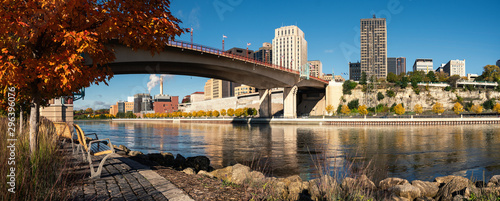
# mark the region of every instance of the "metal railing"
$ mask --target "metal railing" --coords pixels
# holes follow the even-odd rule
[[[231,53],[225,52],[219,49],[206,46],[189,42],[174,40],[170,40],[167,45],[172,47],[176,47],[193,50],[225,57],[255,64],[271,68],[277,69],[283,71],[288,72],[299,75],[300,77],[300,72],[295,70],[290,69],[277,65],[270,63],[264,62],[251,58],[233,54]],[[321,82],[328,83],[328,81],[322,79],[317,77],[310,76],[310,78]]]

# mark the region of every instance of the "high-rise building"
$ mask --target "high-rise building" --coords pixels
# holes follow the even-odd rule
[[[259,50],[254,52],[254,59],[260,61],[267,63],[272,63],[272,44],[265,42],[261,48],[259,48]]]
[[[275,29],[275,37],[272,42],[273,48],[272,56],[273,60],[273,64],[282,66],[285,68],[300,71],[300,67],[307,63],[307,41],[305,40],[305,36],[301,29],[296,26],[292,25],[293,26],[286,26]]]
[[[445,73],[446,73],[450,76],[455,75],[459,75],[460,77],[464,77],[466,76],[465,69],[465,58],[464,60],[460,60],[456,59],[458,60],[451,60],[447,63],[445,64],[443,69]]]
[[[212,78],[207,81],[204,88],[205,90],[204,97],[205,95],[205,100],[209,100],[223,98],[230,97],[234,96],[234,89],[235,87],[241,85],[232,82],[223,80],[215,79]]]
[[[373,74],[378,78],[386,78],[387,74],[387,39],[386,18],[376,18],[374,14],[373,18],[365,19],[361,19],[361,27],[360,33],[361,47],[361,71],[366,73],[370,78]]]
[[[322,62],[318,60],[307,61],[310,65],[310,76],[317,77],[321,77],[322,75]]]
[[[433,60],[431,59],[416,59],[413,66],[413,70],[414,72],[419,71],[424,71],[426,73],[430,72],[428,71],[433,71]]]
[[[387,73],[389,73],[391,72],[397,75],[401,74],[402,72],[406,72],[406,58],[404,57],[397,57],[399,58],[392,57],[388,57],[387,60]]]
[[[141,111],[152,111],[152,106],[151,101],[152,103],[152,98],[150,94],[142,93],[138,94],[135,94],[134,97],[134,108],[133,113],[141,113]]]
[[[359,62],[353,63],[349,62],[349,80],[355,81],[359,81],[361,77],[361,63]]]

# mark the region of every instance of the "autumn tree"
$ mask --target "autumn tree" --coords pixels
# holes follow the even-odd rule
[[[498,114],[500,114],[500,103],[496,103],[493,108],[493,111],[497,113]]]
[[[479,104],[475,104],[471,107],[471,111],[477,114],[478,114],[482,113],[483,109],[483,107]]]
[[[235,115],[235,113],[234,109],[231,108],[227,110],[227,115],[231,117]]]
[[[333,114],[334,108],[331,104],[327,106],[326,106],[325,110],[326,110],[328,115],[329,115]]]
[[[453,107],[452,110],[453,108],[454,113],[458,115],[459,114],[465,111],[464,110],[464,109],[462,105],[458,102],[456,102]]]
[[[401,105],[403,104],[397,104],[394,108],[394,112],[399,115],[401,115],[405,113],[405,108]]]
[[[437,102],[433,105],[432,110],[433,112],[439,114],[443,113],[444,112],[444,108],[442,104],[438,102]]]
[[[341,113],[345,114],[349,114],[351,112],[348,106],[346,105],[342,105],[341,112]]]
[[[169,10],[170,1],[166,0],[146,1],[111,0],[74,0],[70,1],[28,0],[23,1],[5,0],[0,3],[1,10],[0,15],[0,49],[2,53],[0,57],[0,84],[2,93],[6,94],[6,87],[15,87],[21,102],[26,101],[31,102],[30,137],[30,148],[32,155],[36,149],[39,119],[39,108],[52,98],[63,96],[70,96],[82,88],[102,82],[106,84],[113,75],[106,64],[113,61],[115,57],[111,41],[136,49],[149,50],[152,54],[162,51],[168,41],[186,31],[179,26],[180,20],[173,16]],[[91,65],[85,65],[83,58],[84,53],[89,58],[85,60]]]
[[[220,112],[221,117],[222,116],[225,116],[227,113],[228,112],[224,109],[223,108]]]
[[[215,110],[212,112],[212,116],[217,117],[221,116],[220,115],[219,111]]]
[[[357,108],[359,113],[359,114],[364,116],[368,114],[368,111],[366,105],[362,105]]]
[[[423,109],[421,105],[420,104],[416,104],[414,107],[414,110],[413,110],[418,116],[418,114],[422,114],[423,113]]]

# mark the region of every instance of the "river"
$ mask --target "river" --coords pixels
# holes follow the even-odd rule
[[[410,126],[342,126],[298,125],[242,125],[185,123],[181,124],[165,123],[122,123],[106,121],[76,121],[86,133],[96,132],[101,138],[109,138],[114,145],[122,144],[131,149],[147,153],[169,152],[175,154],[181,154],[186,157],[201,155],[208,156],[214,169],[239,163],[251,166],[273,176],[280,177],[299,175],[304,179],[317,178],[320,172],[328,171],[332,174],[340,175],[358,173],[365,170],[376,181],[386,177],[397,177],[411,180],[421,180],[432,181],[436,176],[458,175],[482,181],[500,173],[500,125]]]

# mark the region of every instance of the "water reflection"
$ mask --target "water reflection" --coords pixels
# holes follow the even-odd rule
[[[261,167],[266,167],[265,171],[276,176],[285,176],[298,174],[304,179],[317,178],[319,166],[327,166],[332,171],[353,163],[354,169],[361,164],[370,164],[380,177],[390,176],[410,179],[431,180],[437,176],[454,174],[469,177],[473,175],[482,180],[483,171],[487,178],[500,172],[500,125],[427,126],[423,127],[415,126],[377,126],[355,127],[280,125],[241,125],[195,124],[137,123],[124,123],[83,121],[79,123],[85,132],[97,132],[103,138],[110,138],[114,144],[123,144],[132,149],[148,153],[164,151],[186,156],[205,155],[211,159],[212,166],[218,168],[236,163],[257,164]]]

